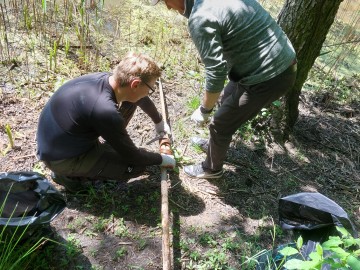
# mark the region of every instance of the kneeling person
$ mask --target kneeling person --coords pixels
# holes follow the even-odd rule
[[[126,131],[126,127],[138,106],[147,113],[155,124],[157,134],[163,134],[170,131],[148,95],[153,92],[153,86],[161,74],[161,70],[151,58],[143,54],[128,53],[114,69],[113,73],[101,72],[84,75],[67,82],[56,91],[44,107],[39,119],[37,134],[37,155],[55,175],[54,181],[65,186],[70,191],[75,192],[82,189],[82,179],[110,180],[117,180],[124,181],[142,174],[148,165],[158,165],[170,168],[176,166],[173,156],[151,152],[136,147]],[[100,142],[99,137],[103,138],[105,142]]]

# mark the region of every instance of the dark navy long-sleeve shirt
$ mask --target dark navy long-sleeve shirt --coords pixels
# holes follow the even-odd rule
[[[37,135],[38,155],[41,160],[48,161],[60,160],[75,157],[84,153],[94,147],[100,136],[108,143],[123,157],[124,161],[130,164],[145,165],[159,165],[162,159],[160,154],[146,151],[135,146],[126,130],[126,127],[124,119],[117,109],[118,106],[114,92],[109,82],[110,73],[103,72],[85,75],[71,80],[62,85],[53,95],[45,106],[40,116],[39,121]]]

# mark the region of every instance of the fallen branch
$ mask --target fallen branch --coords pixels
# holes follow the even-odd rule
[[[189,211],[188,209],[183,207],[174,201],[170,199],[170,202],[174,204],[178,207],[182,209],[182,210]]]
[[[30,157],[36,157],[36,155],[34,154],[28,154],[30,155],[26,155],[18,157],[14,157],[13,160],[17,160]]]
[[[163,270],[171,270],[170,247],[169,224],[169,214],[168,185],[168,181],[167,172],[166,168],[161,167],[161,206],[162,228],[162,250],[163,266]],[[160,153],[168,154],[171,153],[170,142],[167,133],[160,141]],[[160,78],[159,80],[159,88],[160,96],[162,111],[163,120],[166,124],[167,120],[166,113],[164,95]]]

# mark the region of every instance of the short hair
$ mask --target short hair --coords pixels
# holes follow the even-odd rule
[[[113,73],[114,78],[120,86],[126,86],[130,83],[132,79],[136,78],[140,78],[143,82],[147,83],[154,79],[158,79],[161,75],[161,71],[160,67],[156,64],[154,60],[147,55],[140,53],[128,52],[122,59],[116,67],[114,68]]]

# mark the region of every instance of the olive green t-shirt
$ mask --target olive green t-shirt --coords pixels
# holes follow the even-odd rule
[[[189,31],[192,39],[205,66],[206,74],[206,89],[210,92],[219,92],[223,89],[225,81],[230,71],[230,70],[237,75],[239,84],[252,85],[266,81],[281,73],[289,67],[296,57],[295,52],[285,33],[265,9],[256,0],[185,0],[185,11],[184,16],[189,18],[188,23]]]

